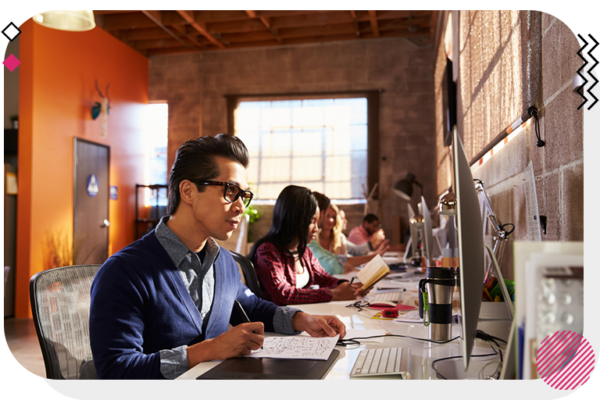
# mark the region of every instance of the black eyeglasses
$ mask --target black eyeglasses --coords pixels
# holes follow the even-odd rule
[[[249,191],[242,190],[237,184],[227,182],[213,181],[201,181],[197,182],[194,182],[198,185],[202,185],[207,186],[209,185],[224,186],[224,199],[231,203],[237,201],[240,196],[245,207],[248,207],[253,197],[253,193]]]

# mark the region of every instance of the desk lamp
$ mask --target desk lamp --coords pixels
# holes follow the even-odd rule
[[[412,173],[408,172],[405,178],[397,182],[393,185],[392,189],[396,195],[397,195],[401,198],[410,202],[412,197],[413,189],[413,184],[420,187],[420,193],[419,198],[422,197],[422,185],[417,181]]]
[[[495,233],[493,237],[494,244],[493,249],[493,253],[495,257],[495,260],[490,257],[490,260],[485,271],[484,280],[487,280],[490,271],[494,262],[499,263],[504,246],[508,240],[508,236],[514,231],[514,224],[510,223],[505,224],[501,224],[499,220],[492,209],[490,201],[484,189],[483,182],[478,179],[474,179],[477,195],[483,199],[484,208],[482,216],[483,216],[483,234],[484,238],[487,227],[487,221],[489,220]],[[507,225],[512,225],[513,229],[509,231],[504,229]],[[485,218],[486,213],[488,218]]]
[[[447,193],[442,196],[438,204],[438,210],[440,215],[448,216],[448,241],[451,249],[453,253],[457,246],[456,239],[456,227],[455,222],[457,201],[456,196],[452,191],[448,191]],[[459,254],[453,254],[453,257],[457,257]]]
[[[421,232],[421,238],[425,237],[424,236],[425,219],[421,214],[416,214],[409,219],[410,233],[412,245],[412,255],[410,265],[417,266],[421,265],[421,254],[418,249],[419,237],[419,232]]]

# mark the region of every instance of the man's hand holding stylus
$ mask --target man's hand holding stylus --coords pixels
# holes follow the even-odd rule
[[[262,347],[264,340],[264,324],[261,322],[253,322],[239,324],[213,339],[208,339],[187,348],[188,367],[191,368],[201,362],[212,360],[221,360],[250,354],[252,350],[257,350]]]

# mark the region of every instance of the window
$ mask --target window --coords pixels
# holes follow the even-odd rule
[[[250,165],[248,171],[248,180],[258,200],[274,200],[284,187],[291,184],[305,186],[313,190],[321,192],[334,199],[363,199],[362,185],[367,186],[368,144],[368,102],[366,96],[357,98],[340,98],[254,101],[241,99],[233,113],[233,133],[245,142],[250,154]]]
[[[168,132],[168,104],[164,103],[159,104],[149,104],[146,109],[145,119],[145,139],[144,141],[146,157],[145,164],[145,184],[167,184],[167,154]],[[146,188],[144,198],[145,206],[156,205],[156,200],[155,196],[159,196],[158,206],[167,206],[166,190],[153,191]]]

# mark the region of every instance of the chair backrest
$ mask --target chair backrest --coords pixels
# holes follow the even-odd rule
[[[251,261],[246,257],[238,253],[231,251],[232,256],[241,268],[243,272],[243,276],[246,282],[245,283],[248,288],[259,298],[263,298],[263,296],[257,276],[253,265]]]
[[[90,290],[93,279],[101,265],[83,265],[57,268],[43,271],[33,276],[30,281],[30,295],[33,317],[46,369],[47,379],[79,379],[83,365],[87,364],[85,368],[89,371],[92,358],[89,333]]]

